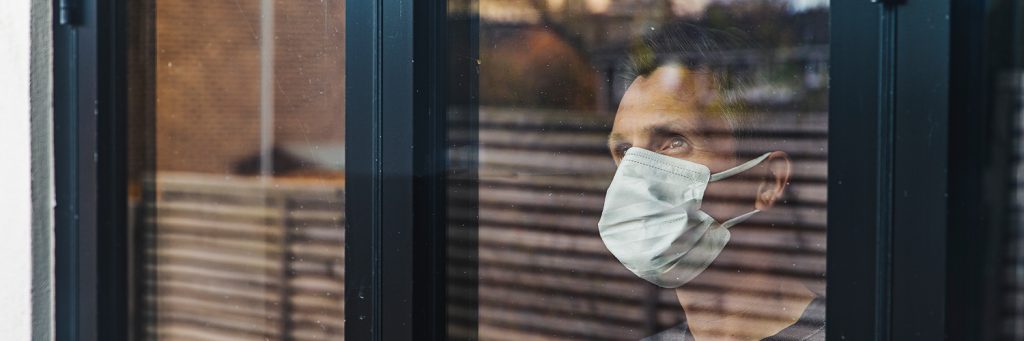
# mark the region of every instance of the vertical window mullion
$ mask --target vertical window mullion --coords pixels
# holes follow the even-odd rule
[[[346,2],[346,126],[346,171],[345,304],[345,339],[350,340],[380,340],[381,324],[380,297],[381,293],[380,250],[380,146],[380,88],[380,5],[379,1],[356,1]]]
[[[413,2],[384,0],[381,7],[380,86],[380,166],[381,171],[380,204],[380,261],[381,283],[380,310],[382,318],[380,340],[414,340],[413,325],[414,284],[419,284],[414,277],[414,220],[413,159],[416,148],[414,137],[417,128],[413,126],[414,117],[414,90],[413,21],[418,19],[413,10]]]
[[[892,340],[936,340],[943,339],[946,297],[946,259],[948,159],[949,97],[949,35],[950,0],[938,0],[923,2],[910,1],[898,7],[897,42],[895,61],[895,81],[893,170],[892,299]]]
[[[880,194],[881,176],[878,170],[878,153],[889,146],[881,139],[878,122],[880,105],[881,17],[882,6],[865,1],[833,1],[830,27],[831,33],[829,109],[828,209],[827,254],[827,340],[875,340],[879,329],[874,317],[886,307],[876,300],[881,288],[876,281],[878,274],[877,257],[880,252],[877,245],[878,235],[876,219],[884,208],[876,201]]]

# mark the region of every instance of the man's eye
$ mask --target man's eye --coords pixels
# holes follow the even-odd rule
[[[672,152],[674,153],[681,152],[687,152],[690,148],[690,144],[682,137],[677,136],[670,139],[664,149],[668,152]]]
[[[627,150],[632,146],[630,145],[623,144],[621,145],[616,146],[615,150],[615,154],[621,157],[622,156],[624,155]]]

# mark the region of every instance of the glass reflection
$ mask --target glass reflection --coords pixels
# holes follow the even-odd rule
[[[484,340],[563,339],[612,340],[823,340],[827,161],[828,1],[751,0],[747,1],[645,0],[616,1],[526,0],[479,0],[479,199],[478,336]],[[639,177],[617,184],[627,154],[641,154],[647,168],[669,166],[718,173],[766,155],[751,168],[692,192],[703,185],[672,180],[670,174],[658,179]],[[704,257],[695,257],[712,229],[732,222],[727,243]],[[642,201],[644,197],[672,198],[663,202]],[[619,238],[609,243],[604,226]],[[453,210],[474,205],[453,201]]]
[[[989,3],[985,20],[991,28],[986,34],[986,69],[990,74],[992,91],[986,94],[991,102],[992,118],[990,122],[993,159],[998,161],[985,161],[996,167],[1005,167],[1006,181],[1001,183],[999,176],[989,176],[1008,189],[1007,204],[996,211],[1006,216],[993,216],[991,225],[998,226],[1000,222],[1006,222],[1006,227],[994,235],[1000,241],[992,248],[999,250],[999,275],[996,283],[997,293],[991,303],[981,306],[986,307],[997,316],[995,323],[988,324],[993,327],[992,340],[1024,340],[1024,54],[1021,48],[1024,37],[1024,3],[1000,0]],[[1002,158],[1006,158],[1006,163],[997,163]]]
[[[344,256],[344,1],[299,2],[278,0],[220,2],[147,0],[128,2],[128,125],[129,197],[131,252],[131,323],[128,340],[339,340],[343,338]]]

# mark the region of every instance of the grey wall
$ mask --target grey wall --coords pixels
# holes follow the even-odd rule
[[[30,12],[31,18],[30,106],[31,148],[32,234],[32,340],[53,340],[53,293],[52,289],[53,267],[53,222],[54,196],[53,192],[52,105],[52,59],[51,0],[29,0],[31,4]]]
[[[0,71],[0,146],[3,157],[0,175],[0,282],[0,334],[6,340],[52,340],[52,292],[51,288],[52,268],[52,222],[53,202],[52,187],[51,109],[50,6],[47,0],[0,0]]]

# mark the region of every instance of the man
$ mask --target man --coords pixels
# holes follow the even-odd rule
[[[607,145],[619,169],[606,196],[605,208],[599,228],[606,246],[631,271],[656,285],[674,289],[687,321],[647,340],[824,340],[824,304],[822,278],[807,279],[785,273],[780,269],[822,273],[823,269],[806,269],[807,264],[799,264],[782,252],[752,250],[729,240],[756,240],[761,236],[770,235],[782,240],[795,240],[783,226],[757,227],[748,220],[755,216],[772,216],[785,202],[793,166],[788,154],[769,145],[749,145],[750,129],[760,123],[756,115],[727,96],[723,77],[707,67],[694,67],[676,52],[709,56],[721,50],[722,39],[694,27],[683,27],[646,41],[633,58],[636,75],[621,100]],[[754,149],[761,155],[741,155],[738,151]]]

